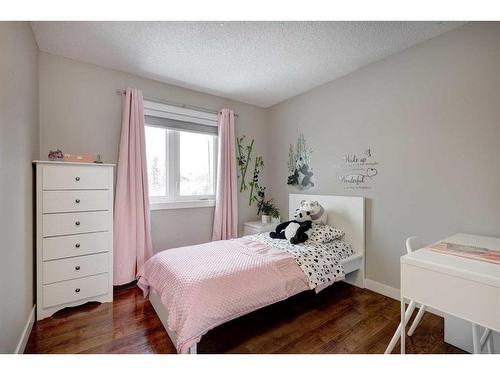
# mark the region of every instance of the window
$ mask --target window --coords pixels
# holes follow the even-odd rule
[[[158,106],[167,106],[159,103],[145,102],[145,131],[149,192],[151,209],[213,206],[215,202],[217,156],[217,128],[212,125],[217,123],[215,115],[209,114],[204,114],[202,119],[191,116],[186,118],[185,112],[197,112],[176,107],[176,111],[182,111],[184,117],[180,117],[171,112],[158,112]],[[209,122],[205,117],[210,116]]]

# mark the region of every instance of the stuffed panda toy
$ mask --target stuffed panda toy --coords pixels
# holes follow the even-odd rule
[[[285,239],[289,240],[293,244],[298,244],[307,241],[309,237],[308,232],[312,227],[312,222],[311,217],[306,211],[302,211],[297,209],[294,214],[294,220],[289,221],[278,224],[274,232],[270,232],[270,237],[274,239]]]
[[[313,224],[327,224],[327,214],[323,207],[317,201],[301,200],[299,207],[296,211],[301,211],[307,213],[311,218]]]
[[[316,201],[302,200],[299,206],[294,213],[294,220],[282,223],[281,223],[276,227],[275,231],[270,233],[270,237],[274,239],[287,239],[293,244],[297,244],[302,243],[308,240],[313,224],[326,224],[327,220],[327,214],[322,206]]]

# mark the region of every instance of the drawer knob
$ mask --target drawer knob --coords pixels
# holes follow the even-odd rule
[[[77,270],[80,270],[80,266],[77,266],[76,265],[75,270],[79,271]]]
[[[76,288],[75,291],[77,293],[81,292],[80,291],[80,288]]]
[[[75,203],[79,204],[80,203],[80,199],[76,199],[75,202]]]
[[[76,176],[78,177],[75,177],[76,182],[77,181],[80,181],[80,177]]]
[[[76,221],[75,224],[75,225],[79,226],[80,225],[80,221]]]
[[[78,243],[76,244],[75,245],[76,248],[80,248],[80,244]]]

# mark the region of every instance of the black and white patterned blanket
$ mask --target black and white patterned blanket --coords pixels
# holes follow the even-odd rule
[[[323,284],[328,284],[345,279],[345,274],[344,269],[341,263],[341,260],[354,254],[350,245],[338,239],[324,244],[320,244],[309,241],[295,245],[291,244],[288,240],[280,239],[273,239],[269,237],[269,233],[261,233],[245,237],[251,240],[258,242],[287,251],[295,260],[305,275],[311,290]]]

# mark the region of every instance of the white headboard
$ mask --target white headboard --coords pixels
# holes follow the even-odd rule
[[[289,217],[292,221],[294,212],[302,200],[307,200],[318,201],[324,208],[328,215],[328,224],[332,226],[345,230],[344,240],[350,244],[355,253],[365,256],[365,231],[364,198],[360,197],[336,196],[324,195],[289,194]]]

